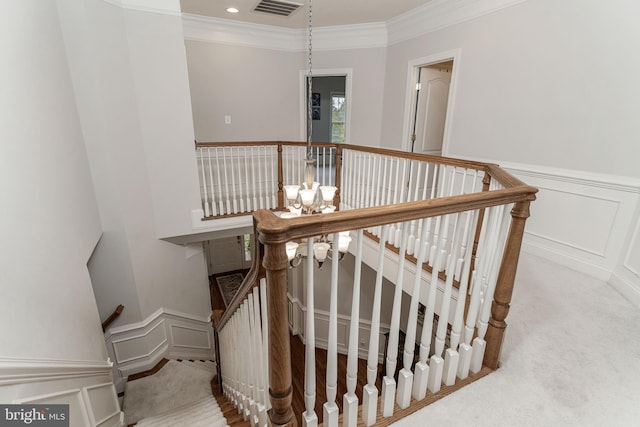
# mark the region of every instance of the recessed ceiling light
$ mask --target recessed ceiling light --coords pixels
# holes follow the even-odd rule
[[[236,8],[234,7],[230,7],[225,10],[229,13],[230,13],[234,14],[239,12],[240,11]]]

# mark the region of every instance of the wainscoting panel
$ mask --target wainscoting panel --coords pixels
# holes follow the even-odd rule
[[[121,426],[123,418],[112,379],[110,362],[65,361],[53,360],[0,360],[0,376],[2,387],[0,387],[0,401],[15,404],[69,404],[70,425],[91,427],[96,426],[110,427]]]
[[[105,337],[108,352],[115,360],[116,385],[120,391],[127,376],[150,369],[164,357],[170,358],[214,360],[214,341],[212,327],[209,318],[202,318],[161,308],[146,319],[144,321],[111,329]]]
[[[633,216],[640,200],[640,181],[613,176],[589,174],[583,172],[546,168],[530,165],[502,164],[507,170],[527,183],[540,189],[536,201],[532,203],[531,216],[527,222],[523,247],[527,251],[604,280],[609,280],[613,271],[624,255],[624,244],[633,229]]]

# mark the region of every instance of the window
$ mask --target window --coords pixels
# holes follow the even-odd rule
[[[331,92],[331,142],[336,143],[342,143],[345,139],[345,113],[346,109],[345,102],[345,93],[337,93]]]

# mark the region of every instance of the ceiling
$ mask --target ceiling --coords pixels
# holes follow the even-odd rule
[[[385,22],[408,11],[426,4],[433,0],[315,0],[312,7],[313,27],[320,27],[380,22]],[[183,13],[248,22],[259,24],[291,28],[303,28],[308,26],[307,0],[284,0],[305,4],[288,17],[284,17],[252,11],[260,0],[181,0],[181,8]],[[239,13],[233,14],[226,12],[227,7],[234,7],[239,9]]]

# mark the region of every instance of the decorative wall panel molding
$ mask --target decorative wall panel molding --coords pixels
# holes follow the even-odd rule
[[[115,364],[115,374],[118,379],[124,379],[129,375],[149,369],[159,362],[163,357],[193,359],[214,359],[214,343],[212,326],[209,319],[161,308],[151,315],[144,321],[111,329],[106,336],[107,349]]]
[[[4,359],[0,360],[0,401],[15,404],[68,404],[71,425],[91,427],[95,426],[106,427],[121,426],[123,419],[111,373],[112,363],[108,361],[73,361],[22,359]]]

